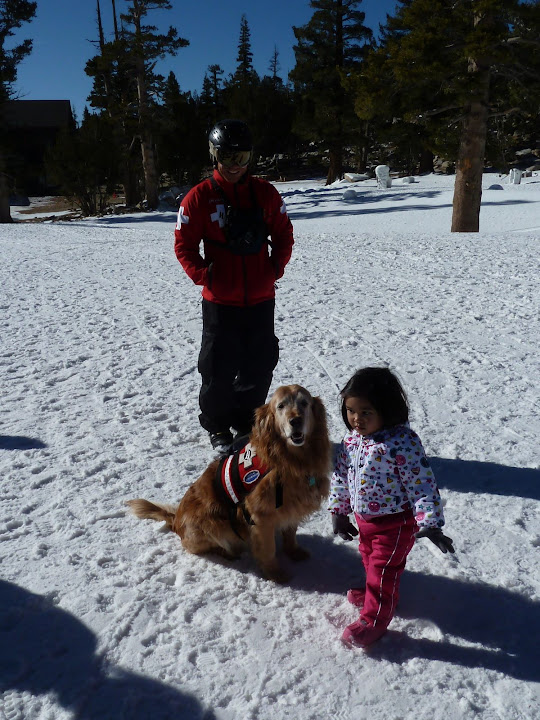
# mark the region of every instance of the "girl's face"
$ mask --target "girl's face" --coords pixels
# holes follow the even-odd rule
[[[345,408],[350,426],[362,435],[371,435],[383,429],[383,418],[371,404],[366,399],[358,397],[350,397],[345,399]]]

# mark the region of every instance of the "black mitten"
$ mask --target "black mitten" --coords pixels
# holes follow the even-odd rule
[[[358,531],[356,527],[351,524],[347,515],[333,514],[332,519],[333,530],[334,534],[338,534],[344,541],[351,541],[353,537],[358,535]]]
[[[452,539],[449,537],[444,535],[440,528],[425,528],[416,533],[417,538],[427,537],[432,542],[444,553],[450,552],[452,555],[455,551]]]

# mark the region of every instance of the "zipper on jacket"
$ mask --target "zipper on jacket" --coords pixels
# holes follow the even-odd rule
[[[248,289],[247,274],[246,257],[241,255],[242,261],[242,269],[244,284],[244,305],[248,307]],[[240,202],[238,190],[238,184],[234,184],[234,192],[236,204],[236,208],[240,208]],[[248,182],[247,186],[249,190],[249,183],[251,182],[251,178],[248,178],[247,182]]]

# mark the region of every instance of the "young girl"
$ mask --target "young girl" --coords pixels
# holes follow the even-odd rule
[[[358,370],[341,391],[343,420],[348,429],[338,453],[331,483],[329,509],[332,513],[333,531],[346,541],[359,534],[359,547],[366,575],[366,587],[349,589],[347,596],[348,601],[362,609],[358,620],[345,628],[341,640],[347,644],[365,647],[377,641],[386,631],[396,609],[400,578],[416,537],[428,537],[443,552],[454,552],[452,540],[442,533],[444,518],[440,494],[420,440],[408,426],[409,408],[405,393],[398,379],[387,368],[369,367]],[[354,511],[359,531],[350,523],[348,515]]]

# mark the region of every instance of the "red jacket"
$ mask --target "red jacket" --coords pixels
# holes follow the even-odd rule
[[[202,295],[206,300],[220,304],[238,306],[253,305],[275,297],[274,282],[283,275],[285,267],[290,258],[293,244],[293,229],[280,194],[268,181],[248,175],[235,184],[225,181],[218,171],[214,170],[214,179],[223,190],[232,207],[251,208],[253,204],[249,183],[253,185],[257,205],[263,209],[264,219],[270,232],[271,248],[266,242],[257,255],[236,255],[220,245],[225,245],[225,237],[222,229],[224,213],[223,197],[212,185],[210,177],[192,188],[181,202],[175,233],[175,253],[187,274],[195,284],[203,286]],[[212,242],[203,242],[204,256],[200,254],[200,244],[205,238]]]

